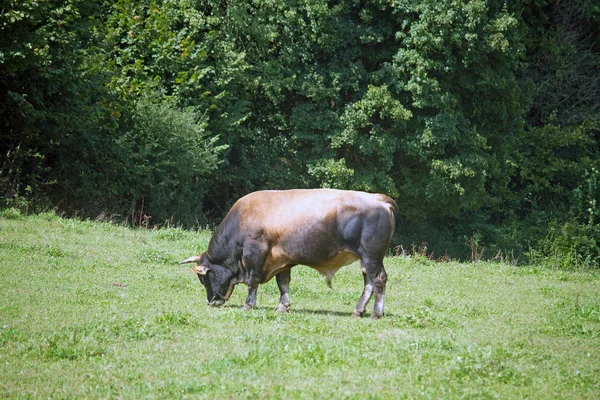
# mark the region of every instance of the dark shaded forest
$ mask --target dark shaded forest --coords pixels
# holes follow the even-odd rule
[[[600,3],[593,0],[452,1],[198,0],[2,0],[0,15],[0,207],[32,212],[49,209],[86,218],[105,218],[140,225],[206,226],[218,222],[236,199],[254,190],[324,187],[383,192],[394,198],[400,207],[394,244],[400,249],[419,252],[431,258],[500,258],[513,262],[544,262],[561,268],[600,266]]]

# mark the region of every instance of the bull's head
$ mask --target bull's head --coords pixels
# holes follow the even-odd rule
[[[229,298],[237,281],[233,280],[233,274],[227,269],[220,265],[211,263],[205,253],[199,256],[195,256],[188,258],[179,264],[195,263],[196,264],[192,269],[206,289],[207,299],[207,303],[212,306],[220,306],[226,302]]]

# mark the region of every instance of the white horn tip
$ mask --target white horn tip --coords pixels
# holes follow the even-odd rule
[[[192,256],[194,257],[190,257],[183,261],[178,264],[181,264],[196,263],[200,261],[201,257],[199,256]]]

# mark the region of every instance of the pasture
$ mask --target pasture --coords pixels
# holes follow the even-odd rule
[[[157,230],[131,229],[111,223],[62,219],[51,213],[27,217],[10,212],[0,219],[0,398],[241,398],[310,399],[495,398],[594,399],[600,396],[600,276],[598,271],[557,271],[534,266],[513,266],[497,263],[435,263],[423,258],[387,257],[386,317],[381,320],[349,317],[362,291],[362,277],[357,263],[339,270],[330,290],[317,272],[304,266],[293,269],[290,291],[292,307],[287,315],[275,312],[280,296],[274,279],[259,288],[257,308],[249,312],[240,310],[248,291],[240,284],[224,308],[207,308],[204,289],[188,266],[177,265],[180,260],[205,250],[211,234],[170,228]]]

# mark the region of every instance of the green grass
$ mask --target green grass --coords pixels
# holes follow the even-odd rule
[[[356,398],[504,398],[600,398],[600,275],[595,271],[568,272],[491,263],[433,263],[424,259],[389,258],[385,261],[389,277],[384,320],[354,319],[349,316],[362,290],[362,277],[357,264],[339,270],[331,291],[317,272],[302,266],[293,270],[291,288],[292,307],[289,314],[276,314],[279,294],[274,280],[259,288],[258,308],[247,313],[241,310],[247,290],[240,285],[223,308],[207,308],[204,290],[189,268],[176,263],[206,249],[210,235],[174,229],[150,230],[126,228],[113,224],[61,219],[51,213],[27,217],[11,212],[0,219],[0,398]]]

